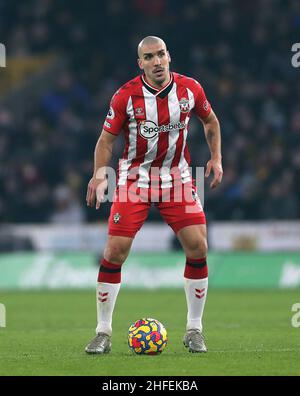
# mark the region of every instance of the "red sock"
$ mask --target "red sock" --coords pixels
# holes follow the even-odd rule
[[[186,258],[186,264],[184,273],[184,277],[188,279],[203,279],[208,277],[208,269],[206,259],[206,257],[200,259],[196,259]]]
[[[119,264],[115,264],[111,263],[104,259],[102,259],[101,264],[99,271],[98,278],[98,282],[111,283],[121,283],[121,265]]]

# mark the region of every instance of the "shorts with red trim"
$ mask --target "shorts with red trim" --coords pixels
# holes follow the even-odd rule
[[[125,186],[118,186],[114,195],[114,200],[110,212],[108,234],[114,236],[121,236],[133,238],[143,225],[148,215],[151,205],[157,207],[163,219],[173,230],[176,233],[184,227],[197,224],[206,224],[206,219],[196,188],[192,182],[188,182],[171,188],[162,189],[144,188],[139,188],[129,183]]]

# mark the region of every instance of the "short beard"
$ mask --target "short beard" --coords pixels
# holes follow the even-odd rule
[[[154,74],[153,79],[153,80],[156,84],[161,85],[167,80],[168,76],[169,75],[165,75],[161,77],[156,77]]]

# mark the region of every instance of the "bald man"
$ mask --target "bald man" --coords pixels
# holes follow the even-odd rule
[[[207,352],[203,333],[202,318],[207,294],[208,282],[206,222],[202,206],[192,179],[189,167],[189,154],[186,142],[190,117],[194,113],[202,122],[211,157],[207,164],[205,176],[214,175],[209,187],[214,188],[222,181],[221,138],[219,122],[207,99],[201,84],[195,79],[169,71],[171,58],[164,41],[156,36],[148,36],[138,44],[138,64],[142,74],[123,85],[112,97],[109,110],[100,136],[95,148],[93,176],[88,184],[86,200],[88,206],[94,206],[98,209],[107,186],[106,169],[111,157],[114,142],[120,133],[124,133],[125,141],[124,154],[118,169],[118,182],[108,222],[108,238],[99,270],[97,288],[97,320],[96,335],[85,349],[87,353],[96,354],[108,353],[111,349],[112,325],[113,311],[121,283],[121,268],[129,253],[135,236],[146,220],[151,204],[156,207],[165,221],[173,230],[181,244],[186,256],[184,275],[184,285],[187,304],[187,320],[183,343],[191,352]]]

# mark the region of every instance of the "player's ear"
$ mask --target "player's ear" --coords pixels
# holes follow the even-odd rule
[[[171,63],[171,57],[169,51],[167,51],[167,52],[169,63]]]
[[[138,64],[140,69],[143,70],[142,60],[139,58],[138,57],[137,62]]]

